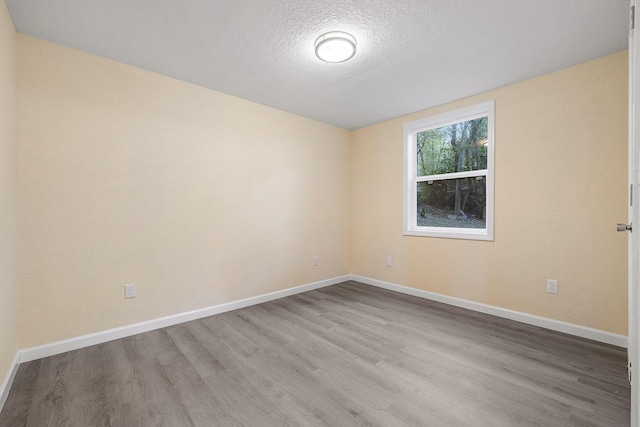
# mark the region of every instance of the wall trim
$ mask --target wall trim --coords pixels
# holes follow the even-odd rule
[[[23,349],[18,352],[20,362],[26,362],[94,345],[103,343],[133,335],[206,317],[250,306],[336,284],[349,280],[352,276],[346,275],[302,285],[269,293],[195,310],[112,329],[29,348]]]
[[[357,275],[351,275],[351,279],[365,284],[422,298],[495,316],[572,335],[620,347],[627,348],[627,336],[612,333],[596,329],[524,313],[489,305],[409,287]]]
[[[2,384],[0,387],[0,412],[1,412],[8,397],[9,393],[17,372],[18,368],[20,364],[20,351],[16,352],[16,353]]]
[[[4,404],[19,364],[94,345],[103,343],[141,333],[246,307],[329,286],[349,280],[353,280],[369,285],[418,297],[459,307],[507,319],[625,348],[627,347],[627,336],[520,312],[418,289],[357,275],[350,274],[243,299],[134,324],[55,342],[19,350],[0,390],[0,403]]]

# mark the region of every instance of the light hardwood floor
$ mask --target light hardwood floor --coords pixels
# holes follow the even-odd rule
[[[124,426],[267,426],[456,426],[628,426],[630,390],[626,377],[626,350],[353,282],[346,283],[22,364],[0,418],[0,426]]]

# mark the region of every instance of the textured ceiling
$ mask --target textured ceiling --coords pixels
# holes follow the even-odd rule
[[[536,76],[622,50],[627,48],[628,0],[215,0],[5,0],[17,31],[47,40],[348,129],[354,129]],[[347,31],[357,37],[357,55],[347,63],[327,64],[315,58],[313,46],[318,35],[331,30]]]

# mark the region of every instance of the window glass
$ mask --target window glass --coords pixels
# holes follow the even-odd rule
[[[486,229],[486,176],[478,177],[453,179],[419,182],[417,186],[417,208],[416,225],[422,227],[445,227]],[[456,215],[456,203],[461,204]]]
[[[475,119],[424,131],[417,133],[417,176],[425,176],[439,174],[483,169],[487,169],[487,116]]]

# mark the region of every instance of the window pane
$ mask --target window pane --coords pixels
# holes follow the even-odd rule
[[[464,228],[475,228],[482,229],[486,228],[486,176],[479,177],[431,181],[417,183],[417,226]]]
[[[417,176],[422,176],[487,169],[487,130],[488,116],[432,129],[417,133],[416,149],[417,157]]]

